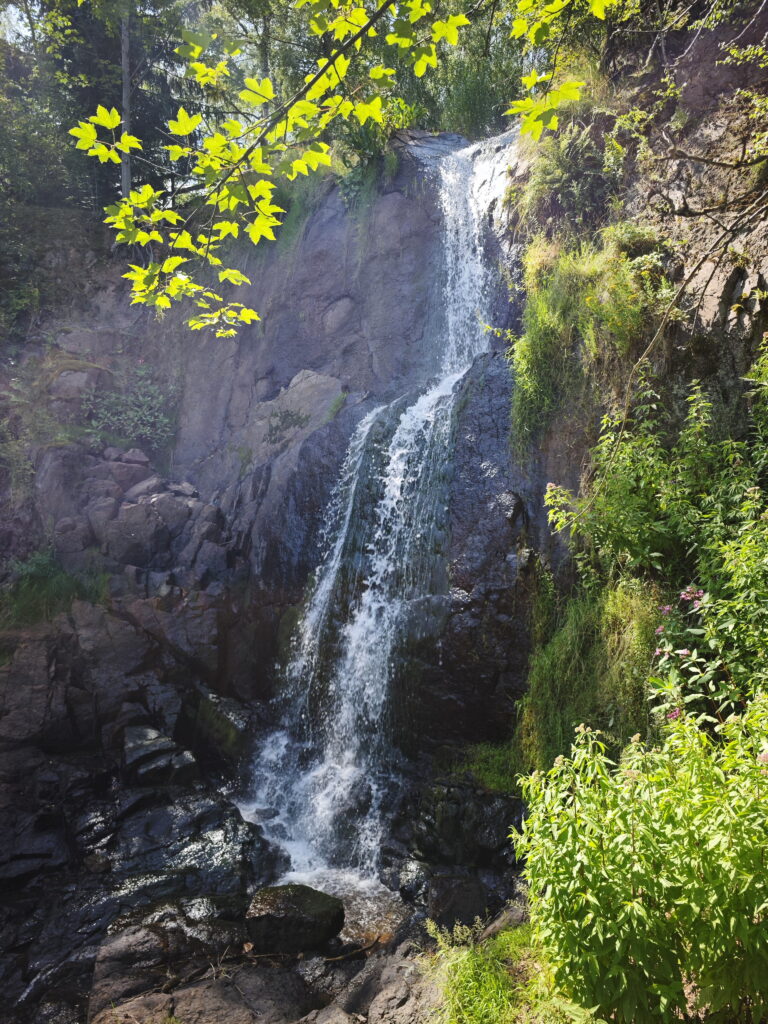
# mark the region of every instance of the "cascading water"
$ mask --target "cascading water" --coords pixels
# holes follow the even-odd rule
[[[263,742],[254,771],[251,801],[243,809],[291,858],[291,878],[345,893],[365,880],[374,887],[383,828],[382,805],[397,773],[397,760],[388,723],[391,679],[398,646],[415,606],[431,593],[444,510],[444,473],[449,451],[456,384],[488,343],[484,325],[493,273],[484,259],[487,214],[493,201],[500,198],[513,135],[449,153],[438,145],[423,145],[421,159],[436,174],[444,217],[444,293],[445,327],[433,382],[412,402],[403,399],[367,413],[352,437],[326,517],[325,551],[296,633],[282,701],[282,725]]]

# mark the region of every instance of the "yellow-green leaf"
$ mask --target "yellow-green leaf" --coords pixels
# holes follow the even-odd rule
[[[97,113],[88,119],[94,124],[102,126],[108,129],[113,129],[119,125],[121,121],[121,117],[118,111],[114,107],[109,110],[101,104],[97,108]]]
[[[201,114],[189,115],[183,106],[178,109],[177,119],[173,120],[169,120],[168,125],[170,132],[174,135],[185,136],[191,134],[198,126],[202,120]]]

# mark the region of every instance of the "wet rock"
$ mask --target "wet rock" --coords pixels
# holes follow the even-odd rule
[[[321,946],[339,933],[344,925],[344,908],[341,900],[299,883],[261,889],[253,898],[246,914],[246,928],[257,952],[297,952]]]
[[[89,522],[84,517],[66,517],[57,522],[54,529],[54,546],[58,554],[74,554],[84,551],[94,539]]]
[[[96,539],[100,544],[104,543],[106,536],[106,525],[118,515],[119,503],[114,496],[105,495],[96,498],[87,505],[86,512],[91,528]]]
[[[256,826],[244,821],[237,808],[217,795],[203,791],[188,793],[177,789],[161,792],[138,790],[133,794],[125,793],[118,808],[115,838],[112,842],[113,874],[119,874],[126,892],[140,893],[144,902],[188,896],[230,897],[237,902],[245,900],[246,887],[256,882],[271,881],[282,862]],[[240,913],[245,914],[246,905],[243,901]]]
[[[124,767],[127,779],[141,786],[166,785],[187,785],[200,777],[196,761],[191,753],[178,747],[171,739],[148,727],[131,726],[124,729]]]
[[[170,539],[170,534],[163,520],[149,504],[123,506],[120,510],[118,518],[108,523],[105,529],[105,541],[108,554],[119,563],[141,567],[146,567],[158,556],[167,552]]]
[[[191,509],[187,501],[183,498],[170,493],[161,493],[151,498],[150,504],[166,525],[172,538],[178,537],[190,517]]]
[[[237,763],[251,746],[253,716],[241,702],[228,698],[224,698],[201,687],[196,687],[185,694],[175,736],[192,749],[201,751],[216,762]]]
[[[167,1024],[168,1020],[175,1019],[186,1024],[213,1024],[220,1021],[229,1024],[291,1024],[306,1011],[308,1001],[305,993],[297,990],[298,978],[285,971],[241,967],[232,973],[210,978],[174,989],[171,995],[153,993],[135,998],[117,1007],[104,1010],[92,1019],[91,1024]]]
[[[89,1001],[89,1016],[94,1017],[107,1007],[117,1006],[140,993],[162,988],[172,979],[180,980],[183,976],[209,964],[211,959],[222,958],[228,951],[239,949],[244,939],[243,924],[227,920],[227,906],[218,904],[213,900],[200,898],[162,904],[149,911],[132,913],[116,920],[101,944],[97,955]]]
[[[206,674],[215,674],[219,663],[219,607],[216,601],[204,594],[193,592],[188,596],[167,606],[161,597],[128,601],[125,605],[125,611],[132,621],[159,644]]]
[[[470,873],[439,873],[430,878],[427,887],[427,916],[441,927],[452,929],[456,923],[470,925],[478,918],[482,919],[487,916],[488,900],[486,889],[478,877]]]
[[[412,833],[415,850],[421,859],[438,863],[468,866],[510,866],[515,863],[513,847],[509,839],[510,829],[522,821],[523,805],[519,799],[486,791],[468,782],[438,782],[422,793],[419,808],[412,823]]]
[[[0,825],[3,837],[0,847],[0,885],[16,885],[28,878],[64,867],[71,860],[66,831],[66,822],[62,814],[53,811],[31,814],[25,810],[6,809],[0,813]]]
[[[190,498],[196,498],[200,492],[189,482],[182,482],[180,483],[172,483],[169,485],[169,489],[172,494]]]
[[[352,958],[334,962],[329,962],[322,956],[306,956],[297,962],[295,969],[321,1003],[325,1004],[347,987],[353,977],[359,973],[364,966],[365,960]]]
[[[121,488],[124,492],[150,475],[148,468],[142,464],[131,464],[120,461],[115,461],[103,464],[104,469],[98,474],[101,475],[106,471],[111,477]]]

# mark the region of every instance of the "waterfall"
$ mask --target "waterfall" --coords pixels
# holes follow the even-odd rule
[[[243,810],[291,857],[291,877],[334,889],[334,874],[374,880],[383,833],[383,804],[397,774],[397,757],[390,732],[390,687],[399,645],[419,605],[433,592],[435,572],[444,561],[445,473],[449,458],[456,387],[477,355],[488,347],[484,323],[495,273],[484,258],[488,210],[501,195],[512,133],[495,140],[451,152],[437,139],[414,148],[430,174],[436,177],[443,214],[443,289],[445,321],[433,379],[416,399],[403,398],[369,412],[354,431],[325,518],[324,551],[295,634],[280,703],[282,725],[264,740],[254,769],[250,800]]]

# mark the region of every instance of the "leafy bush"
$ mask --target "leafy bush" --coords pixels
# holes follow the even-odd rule
[[[603,433],[593,456],[595,475],[590,495],[578,499],[562,488],[551,487],[547,495],[554,524],[563,527],[572,522],[572,537],[582,547],[581,561],[589,570],[607,574],[631,571],[665,576],[671,593],[657,617],[658,660],[652,683],[666,705],[691,707],[714,721],[744,706],[752,693],[768,688],[768,666],[764,663],[768,640],[768,425],[762,392],[755,397],[752,437],[740,440],[718,437],[714,407],[699,385],[692,386],[687,416],[677,436],[660,415],[657,397],[646,388],[627,430],[622,433],[618,421],[606,417]],[[763,355],[753,370],[756,381],[768,372],[768,355]]]
[[[99,576],[80,578],[67,573],[56,560],[51,551],[37,551],[23,561],[15,561],[10,564],[11,583],[0,591],[0,624],[6,627],[29,625],[52,618],[60,612],[68,610],[74,599],[97,601],[103,599],[104,579]]]
[[[163,449],[172,439],[174,431],[174,413],[177,396],[174,388],[162,386],[149,367],[138,364],[125,378],[120,389],[98,390],[93,388],[84,394],[82,401],[82,412],[87,418],[93,430],[105,440],[117,440],[146,447],[156,452]]]
[[[548,135],[539,142],[529,178],[518,200],[516,211],[518,218],[525,227],[543,231],[549,236],[577,235],[583,236],[607,220],[612,199],[618,195],[620,187],[621,167],[615,164],[606,166],[603,141],[595,122],[585,124],[574,121],[555,134]]]
[[[707,1020],[757,1022],[768,1013],[768,875],[764,869],[768,830],[768,697],[760,696],[742,716],[725,721],[716,740],[700,730],[692,716],[671,714],[662,746],[650,749],[638,741],[629,744],[618,767],[606,757],[604,745],[596,734],[582,725],[569,759],[560,758],[546,775],[537,772],[522,783],[531,814],[516,842],[518,854],[526,856],[532,921],[559,990],[578,1003],[618,1022],[656,1024],[707,1007]]]

